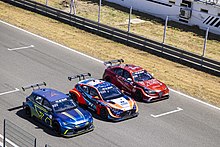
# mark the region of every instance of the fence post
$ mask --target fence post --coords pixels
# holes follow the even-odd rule
[[[206,36],[205,37],[203,50],[202,57],[206,56],[205,55],[206,49],[207,37],[208,39],[209,26],[206,31]]]
[[[101,0],[99,0],[99,4],[98,17],[98,23],[100,23],[100,19],[101,13],[100,15],[101,11]]]
[[[6,121],[4,118],[4,122],[3,126],[4,124],[3,129],[3,147],[7,146],[6,145],[6,140],[5,142],[6,139],[6,137],[5,130],[6,132],[5,127],[5,123],[6,125],[5,121]]]
[[[73,3],[74,15],[76,15],[76,12],[75,1],[73,0]]]
[[[46,6],[48,6],[48,0],[46,0]]]
[[[166,31],[168,20],[168,15],[166,18],[164,29],[163,40],[162,44],[166,43],[165,42],[166,36]]]
[[[130,27],[131,19],[132,9],[132,5],[130,8],[129,18],[128,23],[128,34],[130,31]]]
[[[70,7],[70,14],[72,14],[73,2],[73,0],[71,0]]]
[[[37,147],[36,138],[34,140],[34,147]]]

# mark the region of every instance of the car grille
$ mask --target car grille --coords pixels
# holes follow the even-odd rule
[[[129,110],[127,111],[126,111],[120,114],[121,117],[123,117],[127,115],[131,115],[135,113],[135,110]]]

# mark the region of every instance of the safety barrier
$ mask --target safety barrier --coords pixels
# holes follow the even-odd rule
[[[84,18],[53,8],[33,1],[27,0],[1,0],[3,1],[22,8],[38,13],[68,24],[84,30],[98,35],[124,44],[130,46],[146,51],[150,53],[184,65],[206,72],[213,75],[220,76],[220,62],[207,58],[179,49],[165,44],[148,39],[144,37],[115,28]]]
[[[4,128],[3,147],[7,146],[7,147],[11,146],[18,147],[36,147],[36,138],[32,135],[22,129],[18,126],[8,120],[5,119],[4,122]]]
[[[37,139],[32,135],[21,128],[10,121],[6,119],[4,119],[3,134],[3,147],[37,147]],[[45,147],[51,147],[50,145],[46,144]]]

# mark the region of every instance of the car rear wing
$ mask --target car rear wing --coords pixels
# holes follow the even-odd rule
[[[36,86],[39,90],[40,88],[40,86],[46,86],[46,83],[44,82],[40,83],[33,84],[26,86],[22,87],[23,92],[24,91],[31,88],[34,90],[35,90]]]
[[[119,65],[125,61],[122,59],[115,59],[117,60],[112,60],[104,62],[104,65],[108,67],[111,66]]]
[[[84,80],[88,77],[91,77],[91,74],[89,73],[82,73],[84,74],[75,75],[77,76],[68,77],[68,80],[72,81],[70,80],[74,79],[79,78],[79,81]]]

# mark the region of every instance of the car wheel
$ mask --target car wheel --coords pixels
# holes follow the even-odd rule
[[[31,115],[31,110],[29,106],[28,106],[26,107],[25,108],[25,112],[26,114],[30,119]]]
[[[111,83],[111,78],[109,77],[105,77],[105,79],[104,80]]]
[[[139,90],[137,90],[135,94],[135,100],[138,101],[142,101],[143,100],[143,96],[141,91]]]
[[[53,128],[56,134],[59,135],[61,134],[60,130],[60,126],[58,122],[54,122],[53,124]]]
[[[100,116],[104,119],[107,119],[108,117],[108,112],[106,108],[101,108],[100,112]]]

